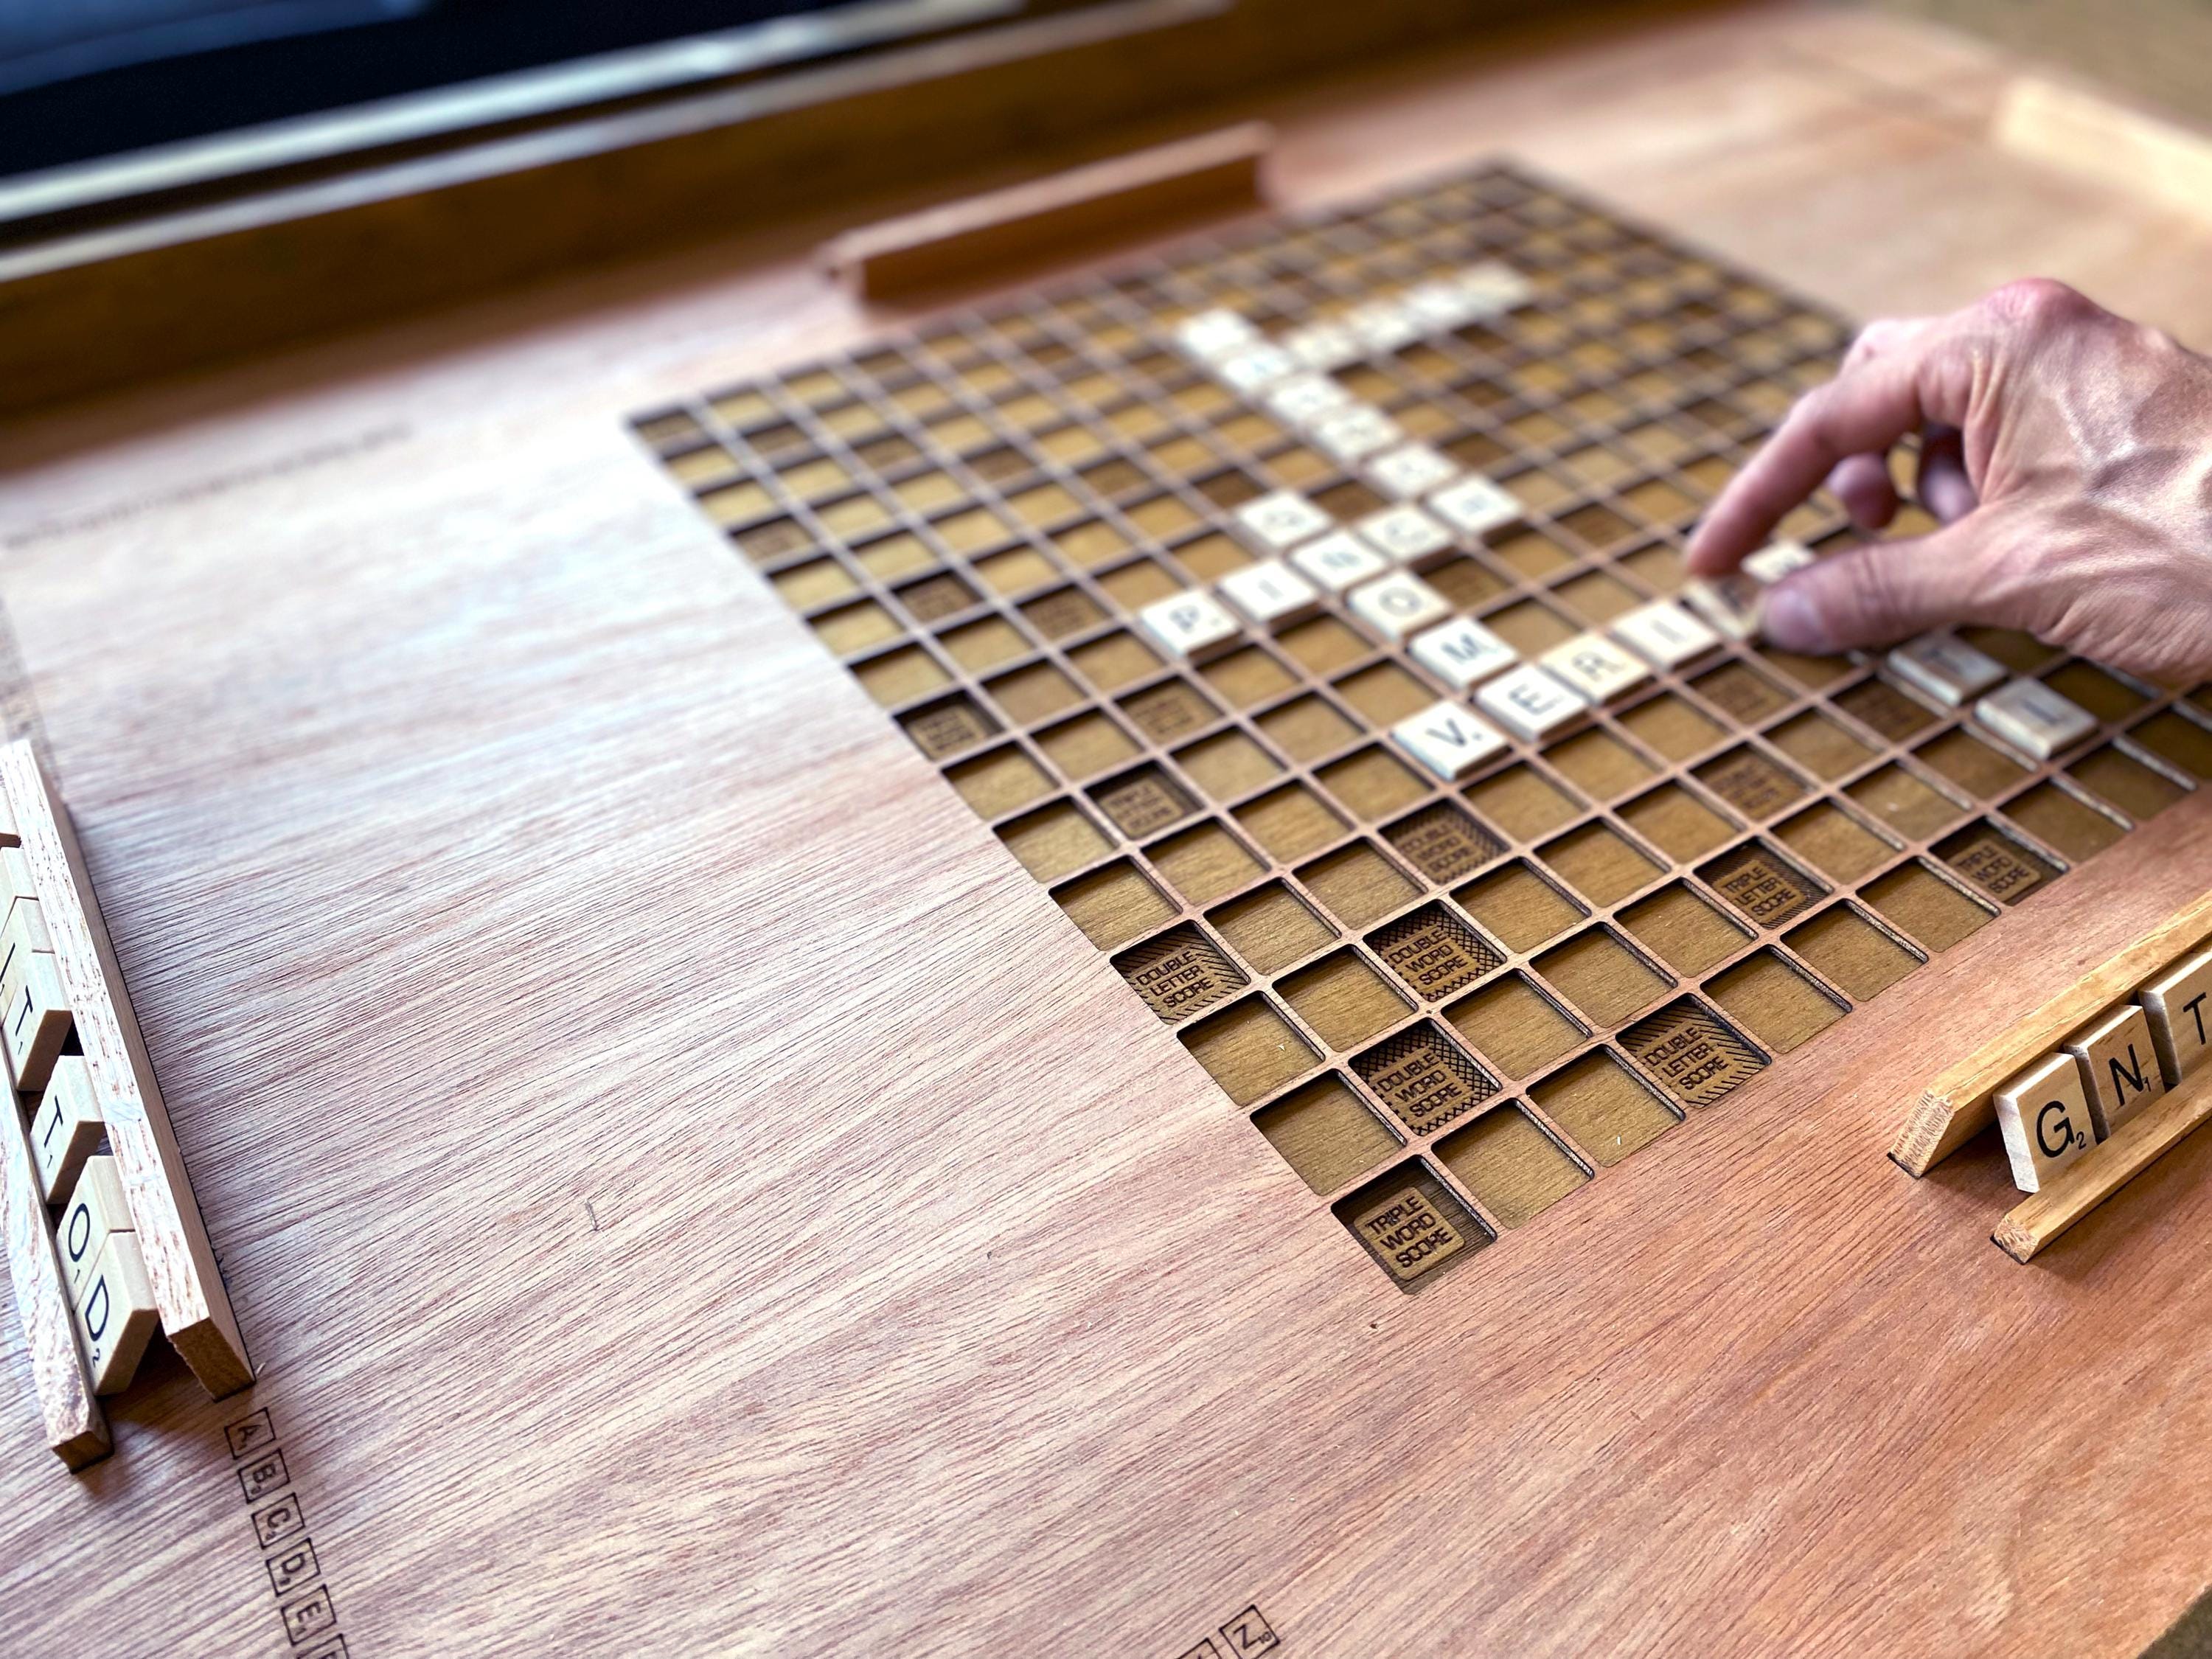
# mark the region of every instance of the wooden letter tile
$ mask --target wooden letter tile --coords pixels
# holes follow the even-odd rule
[[[1597,633],[1584,633],[1543,653],[1537,660],[1591,703],[1601,703],[1644,683],[1651,677],[1650,669],[1637,658]]]
[[[1453,702],[1441,702],[1391,727],[1390,737],[1416,759],[1445,781],[1457,781],[1506,746],[1504,738],[1487,723]]]
[[[57,1231],[65,1280],[73,1297],[80,1301],[79,1290],[93,1270],[110,1235],[135,1230],[114,1158],[100,1155],[88,1159],[82,1169],[74,1193],[61,1215]]]
[[[69,1202],[87,1159],[96,1151],[105,1132],[83,1058],[65,1054],[54,1063],[45,1090],[32,1105],[29,1139],[42,1195],[50,1205]]]
[[[127,1389],[161,1320],[136,1234],[124,1231],[111,1234],[76,1297],[77,1325],[94,1392],[106,1396]]]
[[[1333,521],[1322,509],[1292,490],[1279,490],[1244,503],[1235,511],[1237,522],[1248,536],[1265,550],[1280,551],[1330,530]]]
[[[1468,538],[1479,539],[1490,532],[1519,521],[1527,511],[1521,501],[1508,491],[1480,475],[1471,475],[1428,496],[1428,505],[1434,512]]]
[[[2100,1139],[2105,1138],[2167,1091],[2146,1010],[2132,1004],[2114,1012],[2069,1038],[2061,1046],[2083,1064]]]
[[[1452,461],[1426,444],[1409,443],[1370,457],[1365,463],[1365,474],[1378,489],[1401,501],[1412,501],[1443,487],[1459,477],[1461,469]]]
[[[1348,532],[1335,532],[1304,544],[1291,555],[1291,561],[1299,570],[1332,592],[1342,593],[1358,584],[1382,575],[1390,570],[1389,560]]]
[[[1361,619],[1395,642],[1448,618],[1452,612],[1449,604],[1419,578],[1405,570],[1396,570],[1352,590],[1346,599],[1351,609]]]
[[[2094,1122],[2083,1083],[2081,1062],[2070,1053],[2060,1053],[2048,1057],[2002,1085],[1992,1097],[2016,1188],[2024,1192],[2039,1192],[2052,1177],[2094,1145]]]
[[[36,905],[16,905],[4,933],[0,933],[0,1039],[16,1089],[29,1094],[42,1090],[71,1028],[71,1014],[52,952],[34,948],[46,934]]]
[[[1419,663],[1462,691],[1513,665],[1518,659],[1516,651],[1486,627],[1470,618],[1460,617],[1417,635],[1411,641],[1410,652]]]
[[[1614,619],[1608,626],[1613,635],[1660,669],[1674,669],[1721,644],[1720,636],[1680,605],[1662,599],[1638,608]]]
[[[1176,329],[1176,343],[1187,355],[1206,365],[1226,359],[1260,343],[1263,337],[1255,325],[1232,311],[1217,308],[1186,318]]]
[[[2153,1038],[2166,1074],[2178,1082],[2192,1075],[2212,1054],[2212,950],[2189,957],[2145,987],[2138,997],[2148,1017]]]
[[[1761,584],[1772,585],[1790,574],[1816,562],[1816,556],[1802,544],[1784,538],[1773,543],[1745,558],[1741,566],[1742,570]]]
[[[2092,714],[2039,680],[2016,679],[1982,698],[1975,706],[1975,717],[1993,732],[2036,757],[2046,761],[2095,732],[2098,723]]]
[[[1139,621],[1158,643],[1173,653],[1195,662],[1219,652],[1238,637],[1239,629],[1235,618],[1208,594],[1197,592],[1187,592],[1155,601],[1139,611]]]
[[[1683,588],[1683,597],[1716,629],[1727,636],[1742,641],[1757,637],[1763,620],[1764,589],[1754,577],[1740,574],[1711,580],[1692,580]]]
[[[1483,708],[1522,738],[1534,743],[1582,716],[1589,707],[1583,698],[1553,676],[1531,665],[1522,665],[1485,685],[1475,694]]]
[[[1260,626],[1273,629],[1310,614],[1319,604],[1319,591],[1307,579],[1279,560],[1266,560],[1247,566],[1224,575],[1218,583],[1220,592],[1238,610]]]
[[[2004,666],[1952,634],[1941,632],[1921,636],[1893,648],[1888,654],[1888,665],[1897,675],[1953,708],[2000,684],[2005,678]]]
[[[1380,410],[1364,404],[1354,404],[1323,416],[1313,423],[1312,433],[1315,442],[1342,463],[1355,463],[1368,455],[1397,445],[1405,436],[1399,427]]]
[[[1431,558],[1456,546],[1452,533],[1432,516],[1413,504],[1403,503],[1366,516],[1357,524],[1356,531],[1365,540],[1391,557],[1411,564]]]

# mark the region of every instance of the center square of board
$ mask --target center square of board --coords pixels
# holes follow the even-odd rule
[[[1828,378],[1850,331],[1835,314],[1514,166],[1494,164],[1361,204],[1287,216],[988,306],[635,417],[635,428],[678,482],[1001,840],[1302,1179],[1311,1202],[1406,1292],[1477,1261],[1626,1158],[1756,1084],[1760,1072],[2212,777],[2212,691],[2162,692],[2004,630],[1962,629],[1968,644],[2087,708],[2097,731],[2047,760],[2019,754],[1873,657],[1811,658],[1729,640],[1447,781],[1392,729],[1477,691],[1414,643],[1438,619],[1473,619],[1526,663],[1683,589],[1687,531],[1799,395]],[[1826,495],[1795,511],[1777,532],[1825,555],[1863,539]],[[1380,601],[1359,584],[1394,570],[1426,585]],[[1518,507],[1486,518],[1494,484]],[[1929,527],[1910,507],[1890,534]]]

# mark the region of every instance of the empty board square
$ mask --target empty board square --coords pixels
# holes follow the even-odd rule
[[[1711,889],[1758,927],[1778,927],[1806,911],[1831,890],[1763,842],[1751,842],[1726,853],[1701,868],[1698,873]]]
[[[1354,928],[1362,928],[1414,897],[1419,889],[1397,866],[1370,844],[1360,841],[1297,868],[1297,878],[1336,919]]]
[[[1583,920],[1586,912],[1526,861],[1517,861],[1457,890],[1453,897],[1491,934],[1512,951],[1527,953],[1564,933]]]
[[[1491,1109],[1437,1144],[1437,1156],[1448,1170],[1502,1226],[1519,1227],[1588,1181],[1589,1173],[1521,1108],[1510,1103]]]
[[[1991,657],[2017,674],[2033,674],[2060,654],[2056,648],[2045,645],[2023,631],[1985,627],[1971,627],[1958,629],[1959,636],[1975,649]]]
[[[1778,671],[1783,678],[1808,690],[1819,690],[1830,685],[1853,672],[1853,664],[1846,658],[1836,656],[1810,656],[1766,646],[1759,649],[1756,655],[1768,666]]]
[[[1673,693],[1668,691],[1613,716],[1637,739],[1668,761],[1679,763],[1710,750],[1727,738],[1729,731],[1701,709]]]
[[[1256,972],[1270,975],[1316,954],[1334,942],[1335,933],[1307,903],[1280,881],[1275,881],[1210,910],[1206,919]]]
[[[1033,759],[1018,746],[1009,744],[975,757],[958,762],[945,769],[945,776],[975,812],[987,820],[998,818],[1052,793],[1052,781]]]
[[[1921,965],[1923,959],[1847,903],[1840,903],[1800,924],[1785,937],[1784,944],[1855,1003],[1869,1002]]]
[[[1813,776],[1832,783],[1875,759],[1876,753],[1842,725],[1815,708],[1786,720],[1766,735],[1773,745]]]
[[[1685,882],[1677,881],[1629,907],[1620,916],[1620,924],[1657,958],[1685,977],[1696,977],[1744,947],[1751,940],[1749,933]]]
[[[2173,709],[2161,711],[2135,728],[2130,736],[2145,749],[2175,767],[2200,780],[2212,779],[2212,730]]]
[[[937,556],[918,537],[902,531],[854,549],[854,557],[869,574],[880,582],[890,583],[937,568]]]
[[[1165,744],[1207,728],[1221,719],[1220,710],[1194,686],[1180,679],[1170,679],[1122,697],[1117,705],[1141,732],[1155,743]]]
[[[1048,662],[1036,662],[1018,668],[985,683],[984,690],[1013,723],[1025,726],[1040,723],[1072,708],[1085,700],[1085,694],[1058,667]]]
[[[1333,617],[1321,617],[1286,629],[1277,635],[1277,642],[1290,657],[1316,675],[1328,675],[1370,656],[1376,647],[1346,623]]]
[[[1369,936],[1369,945],[1417,997],[1433,1001],[1473,984],[1503,964],[1504,956],[1448,907],[1433,902],[1391,922]]]
[[[2076,660],[2055,669],[2045,677],[2045,684],[2105,724],[2121,723],[2148,705],[2149,699],[2094,664]]]
[[[964,580],[951,572],[939,572],[896,589],[896,596],[909,615],[924,625],[933,625],[966,611],[979,602],[977,594]]]
[[[1156,842],[1146,848],[1146,856],[1171,888],[1194,906],[1210,903],[1243,888],[1261,875],[1263,866],[1237,839],[1218,823],[1210,820]]]
[[[1741,661],[1730,661],[1713,669],[1691,682],[1692,689],[1718,710],[1742,726],[1759,724],[1788,707],[1794,696],[1765,675]]]
[[[1255,716],[1255,722],[1264,734],[1294,762],[1305,765],[1341,750],[1358,738],[1364,729],[1322,696],[1310,693]]]
[[[1081,589],[1070,586],[1024,602],[1019,608],[1024,617],[1044,639],[1057,641],[1085,632],[1107,621],[1107,612],[1091,596]]]
[[[1539,601],[1528,599],[1487,613],[1481,618],[1483,625],[1529,660],[1576,636],[1583,629],[1558,611]]]
[[[1127,859],[1054,888],[1050,896],[1097,948],[1106,951],[1114,950],[1173,918],[1176,908]]]
[[[1077,672],[1097,691],[1110,694],[1157,672],[1161,666],[1160,658],[1127,630],[1117,630],[1067,650],[1067,659]]]
[[[1534,969],[1595,1028],[1615,1029],[1672,986],[1672,981],[1652,968],[1607,927],[1592,927],[1555,946],[1533,962]]]
[[[1982,927],[1995,914],[1995,906],[1972,898],[1917,860],[1879,878],[1861,890],[1861,897],[1893,927],[1932,954],[1945,951]]]
[[[1965,817],[1968,809],[1895,762],[1851,786],[1846,793],[1854,802],[1904,840],[1926,841]]]
[[[1003,728],[994,716],[964,693],[957,693],[898,716],[900,724],[918,749],[931,760],[941,760],[967,750],[1000,734]]]
[[[1431,882],[1443,885],[1471,875],[1505,851],[1505,844],[1457,804],[1448,800],[1423,808],[1385,827],[1384,838],[1409,863]]]
[[[1236,808],[1234,815],[1247,834],[1277,860],[1290,862],[1315,852],[1343,836],[1348,827],[1307,785],[1291,782]]]
[[[1530,1091],[1530,1099],[1590,1161],[1601,1166],[1614,1165],[1680,1121],[1680,1110],[1667,1104],[1610,1052],[1601,1049],[1577,1061]]]
[[[1390,1158],[1403,1143],[1340,1076],[1331,1073],[1295,1090],[1255,1113],[1251,1121],[1312,1191],[1325,1195]]]
[[[770,580],[785,603],[794,610],[808,610],[852,597],[860,591],[859,582],[836,561],[824,556],[776,572]]]
[[[1596,629],[1643,604],[1643,596],[1607,573],[1594,570],[1561,583],[1551,590],[1553,598],[1587,626]]]
[[[1863,682],[1833,696],[1832,704],[1886,741],[1901,744],[1936,724],[1937,715],[1919,702],[1878,677]]]
[[[1139,559],[1103,573],[1097,579],[1100,588],[1116,604],[1133,614],[1142,611],[1148,605],[1188,591],[1186,584],[1152,559]]]
[[[2188,794],[2188,788],[2115,745],[2108,744],[2081,758],[2067,769],[2069,775],[2088,792],[2138,823],[2155,816]]]
[[[1284,768],[1256,742],[1241,730],[1232,728],[1175,751],[1172,758],[1183,773],[1218,802],[1226,802],[1280,778]]]
[[[1217,696],[1231,708],[1248,708],[1274,698],[1299,684],[1287,667],[1259,646],[1247,646],[1206,664],[1199,671]]]
[[[1018,629],[1001,617],[989,617],[945,629],[936,636],[939,644],[954,660],[972,673],[984,673],[1026,656],[1031,647]]]
[[[1139,751],[1135,741],[1107,715],[1094,711],[1076,716],[1036,732],[1035,741],[1054,766],[1072,781],[1082,780],[1133,757]]]
[[[1187,922],[1128,949],[1112,958],[1115,967],[1163,1023],[1176,1024],[1227,1000],[1249,981],[1201,927]]]
[[[1581,812],[1583,805],[1551,781],[1533,767],[1522,762],[1467,787],[1463,793],[1480,818],[1521,842],[1533,842],[1568,823]]]
[[[1237,1104],[1246,1105],[1272,1092],[1313,1067],[1320,1058],[1291,1024],[1264,996],[1255,994],[1179,1030],[1177,1037]]]
[[[1917,757],[1930,770],[1966,791],[1971,797],[1986,802],[1999,799],[2028,777],[2028,770],[2013,758],[1960,726],[1945,732],[1915,750]]]
[[[1432,1021],[1424,1021],[1354,1058],[1353,1067],[1373,1094],[1411,1131],[1422,1135],[1468,1112],[1498,1091],[1498,1081],[1479,1066]]]
[[[1768,1064],[1767,1058],[1699,1000],[1686,995],[1621,1032],[1620,1045],[1645,1076],[1669,1098],[1685,1107],[1711,1106],[1753,1078]]]
[[[1389,1170],[1331,1208],[1339,1219],[1401,1290],[1412,1291],[1435,1273],[1476,1253],[1492,1242],[1491,1233],[1427,1168],[1417,1160]]]
[[[1622,820],[1644,839],[1678,862],[1691,863],[1730,840],[1738,831],[1739,827],[1689,790],[1670,781],[1619,809]]]
[[[1276,988],[1291,1008],[1332,1050],[1346,1051],[1376,1036],[1411,1012],[1410,1006],[1359,953],[1347,947],[1278,981]]]
[[[1335,681],[1334,689],[1343,701],[1376,726],[1387,727],[1430,707],[1437,701],[1432,691],[1397,663],[1384,661]]]
[[[1538,848],[1538,856],[1575,892],[1594,908],[1607,908],[1660,878],[1664,872],[1662,866],[1606,823],[1588,823]]]
[[[1895,847],[1832,802],[1823,800],[1780,824],[1775,831],[1778,838],[1811,868],[1838,883],[1853,883],[1894,857]]]
[[[1088,793],[1092,803],[1122,834],[1133,840],[1142,840],[1179,823],[1196,812],[1198,805],[1189,794],[1158,766],[1147,764],[1092,787]]]
[[[2056,782],[2044,782],[2008,805],[2005,814],[2037,840],[2073,862],[2080,863],[2118,841],[2125,832],[2123,825],[2068,793]]]
[[[1481,988],[1445,1009],[1444,1017],[1479,1056],[1504,1079],[1524,1079],[1539,1073],[1585,1041],[1589,1033],[1523,975],[1516,971]]]
[[[1826,994],[1772,947],[1759,951],[1706,983],[1706,994],[1757,1042],[1776,1054],[1789,1053],[1842,1017],[1846,1009]]]
[[[999,836],[1035,879],[1048,884],[1097,860],[1112,850],[1112,844],[1080,809],[1063,799],[999,827]]]
[[[1635,789],[1656,775],[1654,767],[1607,730],[1593,728],[1552,745],[1545,751],[1547,760],[1560,775],[1594,799],[1610,800]]]
[[[1808,787],[1803,781],[1757,746],[1747,743],[1697,767],[1694,773],[1698,781],[1747,819],[1760,823],[1779,815],[1806,797]]]
[[[1376,820],[1400,811],[1430,794],[1428,784],[1380,746],[1371,746],[1316,770],[1316,779],[1353,817]]]
[[[1965,827],[1934,848],[1936,855],[1983,892],[2008,904],[2018,903],[2061,873],[2058,867],[1986,819]]]

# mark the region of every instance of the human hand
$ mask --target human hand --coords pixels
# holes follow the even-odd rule
[[[1908,434],[1921,434],[1917,497],[1943,526],[1929,535],[1862,547],[1790,575],[1766,595],[1765,629],[1778,646],[1815,653],[1880,644],[1965,622],[2008,627],[2136,675],[2180,684],[2212,678],[2212,362],[2159,331],[2114,316],[2060,283],[2018,281],[1947,317],[1875,322],[1862,331],[1835,379],[1802,398],[1765,447],[1729,484],[1692,538],[1687,564],[1694,575],[1724,575],[1763,544],[1777,523],[1825,480],[1862,528],[1882,528],[1899,510],[1887,453]]]

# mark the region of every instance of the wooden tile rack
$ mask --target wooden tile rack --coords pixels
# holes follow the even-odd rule
[[[1690,590],[1680,559],[1686,528],[1797,396],[1827,376],[1849,331],[1838,317],[1517,168],[1496,165],[1373,202],[1278,219],[975,310],[639,416],[635,429],[732,544],[931,761],[1276,1149],[1398,1289],[1425,1290],[1700,1111],[2212,779],[2212,691],[2175,695],[1997,629],[1963,634],[2014,685],[2077,707],[2082,730],[2049,754],[2030,752],[1942,678],[1966,656],[1804,658],[1739,636],[1723,596]],[[1786,520],[1773,568],[1857,539],[1825,496]],[[1728,636],[1673,623],[1687,599]]]
[[[1,1136],[0,1226],[50,1446],[74,1470],[106,1454],[112,1443],[96,1395],[126,1389],[155,1323],[213,1397],[246,1387],[253,1375],[70,824],[27,739],[0,748],[0,796],[9,821],[0,833],[8,909],[0,943],[0,1043],[18,1107]]]

